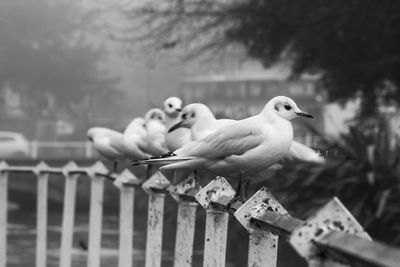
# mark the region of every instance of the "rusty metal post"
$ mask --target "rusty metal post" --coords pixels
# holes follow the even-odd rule
[[[204,254],[203,267],[225,267],[228,221],[228,213],[214,207],[212,203],[214,202],[227,205],[235,196],[235,191],[223,177],[218,177],[212,181],[200,191],[195,196],[200,205],[206,210],[206,222],[205,237]]]
[[[165,193],[170,185],[169,181],[157,170],[147,181],[143,183],[142,187],[144,191],[148,193],[149,198],[148,205],[148,223],[146,241],[146,248],[145,267],[161,267],[162,245],[162,237],[164,210]]]
[[[192,266],[193,251],[194,245],[194,238],[196,217],[197,203],[194,197],[195,195],[201,188],[192,175],[184,181],[170,188],[170,195],[176,200],[178,204],[177,225],[175,246],[174,267],[188,267]]]
[[[248,266],[257,267],[265,266],[272,267],[277,267],[278,237],[278,236],[268,231],[261,229],[250,223],[250,218],[258,216],[268,210],[284,215],[288,213],[264,186],[257,192],[235,212],[234,216],[246,229],[249,233],[249,243]]]

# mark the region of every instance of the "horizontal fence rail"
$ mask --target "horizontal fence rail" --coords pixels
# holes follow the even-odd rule
[[[118,267],[132,267],[133,259],[134,203],[135,190],[144,190],[148,195],[148,222],[146,244],[145,266],[162,266],[162,238],[165,197],[169,195],[174,199],[178,208],[174,260],[174,267],[188,267],[193,265],[194,236],[196,225],[196,211],[200,207],[206,214],[203,266],[221,267],[226,265],[226,251],[228,227],[228,217],[234,217],[249,233],[248,267],[264,266],[277,267],[278,237],[284,237],[298,254],[304,258],[310,266],[364,266],[389,267],[400,266],[400,250],[382,243],[374,241],[339,200],[334,198],[310,217],[304,220],[293,217],[274,197],[264,186],[244,203],[236,198],[236,192],[224,178],[218,177],[202,188],[192,175],[178,184],[173,184],[154,167],[150,166],[147,172],[147,177],[140,179],[127,169],[118,174],[110,172],[100,161],[88,167],[81,167],[72,161],[62,167],[51,167],[42,162],[35,166],[9,166],[4,160],[0,165],[0,267],[7,267],[7,223],[8,177],[9,173],[33,173],[37,178],[37,210],[36,267],[46,267],[47,235],[47,203],[49,179],[55,175],[64,176],[65,184],[59,266],[66,267],[72,266],[72,253],[76,192],[78,177],[88,177],[90,182],[89,238],[87,260],[87,267],[99,267],[101,263],[102,214],[105,181],[111,181],[120,191]]]

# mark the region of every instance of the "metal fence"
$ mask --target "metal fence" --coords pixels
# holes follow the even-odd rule
[[[89,167],[80,167],[72,161],[63,167],[50,167],[42,162],[35,166],[9,166],[4,160],[0,165],[0,267],[5,267],[7,260],[7,207],[8,175],[15,172],[36,174],[37,180],[37,225],[36,248],[36,267],[46,267],[47,235],[47,214],[48,180],[50,174],[62,175],[65,179],[60,256],[59,267],[71,267],[72,246],[77,178],[81,176],[89,177],[91,183],[90,196],[88,253],[87,267],[100,267],[101,252],[103,189],[105,180],[110,179],[120,190],[119,246],[118,267],[131,267],[133,262],[134,196],[136,190],[145,190],[148,194],[148,220],[145,263],[146,267],[161,267],[164,202],[166,195],[170,195],[175,199],[178,206],[174,266],[192,266],[196,211],[198,207],[204,208],[206,215],[203,266],[212,267],[225,266],[228,220],[229,216],[234,216],[249,233],[248,266],[277,266],[278,236],[286,238],[296,251],[312,266],[400,266],[400,250],[372,240],[355,219],[338,199],[334,198],[308,219],[304,221],[291,216],[266,188],[262,188],[244,203],[238,200],[233,201],[236,192],[224,178],[218,176],[203,188],[191,177],[174,186],[155,168],[149,167],[147,179],[139,179],[127,169],[110,177],[105,166],[100,161]]]

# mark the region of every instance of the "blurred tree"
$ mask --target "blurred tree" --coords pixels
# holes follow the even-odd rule
[[[21,106],[26,114],[32,118],[48,117],[57,116],[55,111],[63,113],[70,117],[82,120],[85,115],[90,116],[91,103],[113,98],[117,79],[110,76],[100,67],[105,54],[105,49],[89,40],[88,30],[92,23],[92,14],[83,10],[75,1],[50,0],[39,0],[35,1],[25,0],[2,0],[0,6],[0,89],[6,85],[22,95]]]
[[[290,1],[286,0],[252,0],[230,1],[198,0],[169,0],[161,4],[157,1],[145,1],[143,5],[120,6],[119,10],[126,18],[135,20],[133,31],[134,37],[126,40],[142,41],[147,45],[151,41],[158,49],[176,49],[182,47],[189,48],[191,55],[207,50],[214,50],[235,43],[243,45],[250,56],[261,61],[264,65],[268,66],[282,59],[289,59],[293,66],[293,76],[304,73],[318,73],[330,99],[344,102],[360,95],[362,102],[361,114],[367,117],[375,113],[379,100],[400,102],[400,92],[398,88],[400,81],[400,19],[400,2],[393,0],[374,1],[350,0],[335,0],[331,1],[309,0]]]

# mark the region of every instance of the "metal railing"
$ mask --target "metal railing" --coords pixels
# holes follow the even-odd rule
[[[5,162],[0,162],[0,267],[5,267],[7,260],[7,205],[8,177],[9,173],[32,173],[36,175],[38,188],[37,201],[36,267],[46,267],[47,235],[47,203],[49,174],[57,174],[65,177],[65,186],[59,267],[71,267],[73,229],[74,225],[76,187],[78,177],[83,175],[91,180],[89,220],[89,235],[87,267],[100,267],[102,227],[102,213],[104,180],[109,178],[120,190],[120,209],[118,267],[131,267],[133,260],[134,200],[135,190],[142,189],[148,194],[148,220],[145,263],[146,267],[161,267],[164,206],[165,195],[171,195],[178,204],[174,267],[192,266],[196,212],[199,205],[206,213],[203,266],[214,267],[225,267],[228,220],[229,216],[234,216],[249,233],[248,266],[277,266],[278,236],[286,238],[299,255],[305,258],[310,266],[400,266],[400,250],[372,240],[359,224],[338,199],[334,198],[308,219],[302,220],[292,217],[266,188],[262,188],[244,203],[234,199],[235,191],[223,177],[217,177],[203,188],[191,177],[173,186],[157,169],[149,167],[146,179],[139,179],[127,169],[119,174],[113,174],[111,178],[106,168],[100,161],[89,167],[79,167],[73,161],[62,167],[50,167],[42,162],[35,166],[10,166]]]

